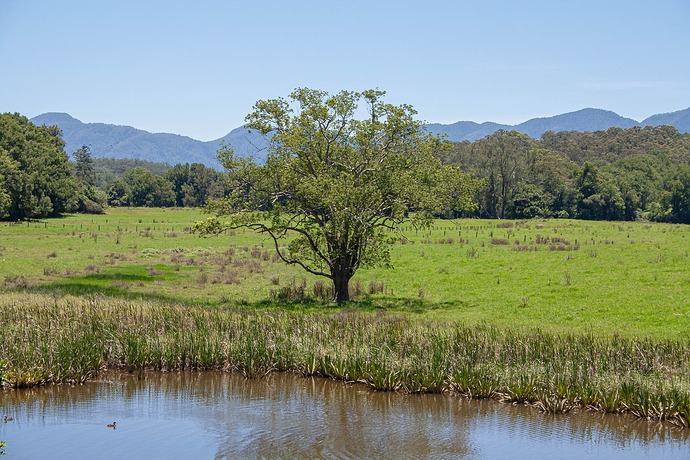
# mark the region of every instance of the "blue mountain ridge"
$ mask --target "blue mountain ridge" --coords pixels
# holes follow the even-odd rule
[[[196,140],[186,136],[167,133],[152,133],[132,127],[100,123],[84,123],[68,114],[50,112],[35,117],[30,120],[36,125],[57,125],[62,131],[66,143],[65,151],[71,153],[83,145],[90,146],[93,157],[132,158],[171,164],[196,162],[218,169],[222,168],[216,157],[218,149],[225,145],[231,146],[239,156],[253,156],[259,161],[264,159],[269,140],[256,131],[241,127],[234,129],[221,138],[206,142]],[[628,128],[636,126],[650,126],[669,125],[674,126],[682,133],[690,133],[690,108],[674,112],[654,115],[640,122],[620,116],[614,112],[600,109],[586,108],[581,110],[550,117],[535,118],[516,125],[509,125],[490,122],[478,123],[463,120],[452,124],[427,123],[426,128],[430,133],[445,135],[448,140],[456,142],[478,140],[500,130],[516,130],[537,139],[546,131],[599,131],[613,127]]]

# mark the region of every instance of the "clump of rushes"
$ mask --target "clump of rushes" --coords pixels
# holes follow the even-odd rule
[[[64,297],[6,293],[0,295],[0,382],[7,387],[24,387],[53,383],[86,381],[101,370],[117,368],[140,372],[144,370],[220,369],[240,372],[248,378],[259,378],[273,371],[290,371],[365,384],[377,390],[416,393],[453,392],[475,398],[491,398],[518,404],[528,404],[548,413],[562,413],[577,409],[614,413],[627,412],[646,419],[665,420],[688,427],[690,412],[690,341],[596,336],[592,334],[556,334],[537,331],[515,331],[486,326],[467,327],[455,322],[434,322],[384,313],[363,313],[347,310],[329,314],[286,311],[252,311],[202,307],[98,297]]]

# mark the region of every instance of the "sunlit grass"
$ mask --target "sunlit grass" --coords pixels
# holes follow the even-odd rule
[[[19,387],[62,382],[83,382],[103,369],[122,368],[132,371],[143,370],[221,369],[239,372],[252,379],[274,371],[289,371],[365,384],[377,390],[416,393],[453,392],[475,398],[487,398],[532,405],[551,414],[576,409],[616,413],[628,412],[643,418],[667,420],[686,426],[690,417],[690,343],[687,339],[659,340],[544,332],[536,329],[517,331],[487,326],[469,326],[455,322],[426,321],[409,315],[347,311],[304,313],[277,309],[256,311],[88,296],[82,297],[28,294],[0,294],[0,380],[5,386]]]
[[[393,270],[379,268],[360,270],[353,281],[359,308],[412,312],[421,317],[440,320],[457,319],[469,324],[487,323],[509,327],[537,327],[556,332],[572,331],[666,338],[684,337],[690,333],[690,305],[686,300],[690,291],[690,227],[668,224],[592,222],[568,220],[520,221],[463,220],[438,222],[432,230],[420,231],[405,227],[404,238],[392,248]],[[318,282],[329,284],[275,260],[270,242],[251,232],[239,230],[216,237],[201,238],[188,231],[194,221],[205,217],[199,209],[113,209],[101,216],[80,215],[19,224],[0,223],[0,290],[50,293],[95,294],[131,299],[148,299],[214,306],[230,305],[251,308],[276,307],[276,300],[295,297],[291,287],[303,287],[309,310],[332,308],[318,299]]]

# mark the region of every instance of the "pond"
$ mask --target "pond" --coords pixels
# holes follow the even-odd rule
[[[134,374],[108,373],[100,376],[97,380],[81,386],[60,386],[0,392],[0,411],[14,419],[0,425],[0,439],[7,442],[7,459],[103,459],[144,458],[148,460],[176,458],[216,459],[231,458],[446,458],[579,459],[584,458],[619,459],[690,459],[690,430],[624,416],[607,416],[589,413],[547,416],[534,409],[489,401],[472,401],[453,395],[409,395],[375,392],[364,386],[274,372],[264,379],[248,380],[237,374],[214,372],[176,373],[147,373],[141,378]]]

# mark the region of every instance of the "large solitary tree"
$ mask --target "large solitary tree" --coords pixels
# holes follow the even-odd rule
[[[258,101],[246,119],[248,127],[270,137],[270,147],[264,164],[235,156],[232,149],[220,150],[219,158],[227,170],[232,193],[224,199],[212,201],[208,208],[217,215],[195,225],[201,233],[217,233],[229,228],[247,227],[270,237],[280,258],[286,263],[298,265],[310,273],[332,279],[335,302],[349,301],[349,281],[360,267],[390,263],[389,246],[398,237],[401,224],[409,218],[417,226],[431,225],[433,212],[448,209],[462,210],[474,207],[470,198],[479,184],[456,168],[442,166],[435,154],[447,147],[447,142],[424,132],[413,108],[408,105],[396,106],[383,101],[384,92],[377,90],[358,92],[343,91],[334,95],[318,90],[301,88],[294,91],[287,100],[282,98]]]

